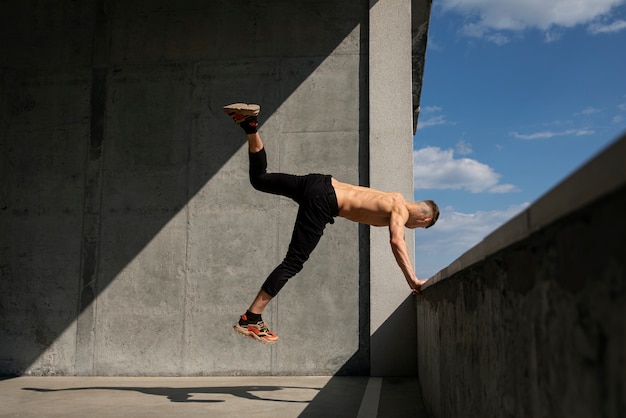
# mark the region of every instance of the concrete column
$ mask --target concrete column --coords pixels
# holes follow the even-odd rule
[[[401,192],[407,200],[413,200],[412,121],[411,30],[411,0],[372,0],[370,4],[369,27],[369,106],[370,186],[380,190]],[[415,357],[416,343],[414,300],[401,271],[396,263],[389,244],[389,233],[387,228],[372,228],[370,235],[370,295],[371,376],[384,376],[415,375],[417,370]],[[414,253],[413,231],[406,230],[406,239],[410,255]]]

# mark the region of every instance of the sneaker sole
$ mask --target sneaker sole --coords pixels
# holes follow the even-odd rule
[[[258,337],[254,332],[249,331],[242,327],[237,324],[235,324],[233,328],[236,332],[240,334],[251,338],[258,342],[263,343],[261,344],[272,345],[278,343],[278,338],[275,340],[270,340]]]
[[[257,104],[235,103],[223,107],[224,112],[226,112],[229,116],[233,113],[237,113],[246,116],[257,116],[260,111],[260,106]]]

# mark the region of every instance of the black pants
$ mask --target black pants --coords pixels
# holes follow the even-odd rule
[[[265,150],[255,153],[249,153],[250,165],[249,171],[251,186],[260,191],[285,196],[294,200],[299,206],[298,212],[290,244],[286,255],[284,259],[267,278],[261,288],[273,297],[277,294],[290,278],[302,270],[303,266],[318,243],[327,223],[334,223],[333,217],[337,216],[339,211],[336,195],[331,183],[331,175],[311,174],[303,176],[279,173],[267,173],[267,160]]]

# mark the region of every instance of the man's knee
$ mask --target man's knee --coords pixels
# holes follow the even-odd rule
[[[268,276],[261,289],[274,298],[287,282],[300,271],[301,271],[303,267],[301,263],[284,261]]]
[[[265,183],[265,173],[257,174],[250,173],[250,182],[253,188],[259,191],[264,191],[266,190]]]
[[[297,274],[303,269],[304,261],[296,260],[285,260],[283,263],[284,268],[285,268],[287,279],[291,278]]]

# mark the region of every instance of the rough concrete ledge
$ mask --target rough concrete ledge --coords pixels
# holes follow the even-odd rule
[[[433,276],[421,289],[425,289],[482,260],[486,257],[527,237],[531,234],[552,223],[558,219],[618,189],[626,184],[626,133],[557,185],[546,193],[525,210],[487,236],[483,240]]]

